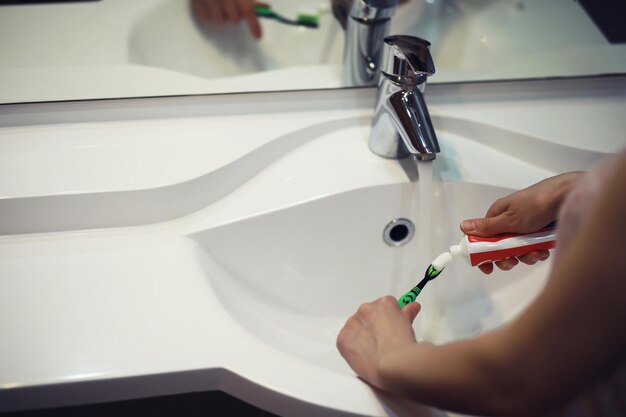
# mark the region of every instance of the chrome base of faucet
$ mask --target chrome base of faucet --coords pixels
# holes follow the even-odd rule
[[[392,159],[400,159],[412,154],[418,161],[427,161],[435,159],[439,151],[439,146],[421,90],[423,85],[409,85],[395,83],[383,75],[379,86],[368,146],[372,152],[382,157]]]

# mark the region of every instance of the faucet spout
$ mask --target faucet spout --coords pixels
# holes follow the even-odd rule
[[[394,110],[391,114],[392,119],[401,138],[409,153],[414,154],[419,160],[432,160],[436,158],[436,153],[440,152],[439,145],[422,92],[417,87],[411,91],[398,91],[389,97],[390,107]]]
[[[434,73],[434,65],[428,51],[428,42],[418,38],[405,36],[390,36],[385,39],[386,68],[382,68],[369,143],[370,149],[377,155],[388,158],[399,159],[412,154],[419,160],[426,161],[435,159],[440,150],[438,142],[423,95],[427,76]]]

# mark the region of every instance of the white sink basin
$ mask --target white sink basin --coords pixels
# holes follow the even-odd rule
[[[485,211],[485,201],[492,201],[512,190],[470,183],[436,181],[429,203],[433,217],[421,220],[418,184],[383,185],[348,192],[206,230],[191,236],[206,253],[207,261],[213,268],[208,278],[224,307],[241,326],[268,345],[311,363],[342,373],[353,374],[336,351],[334,342],[340,327],[361,303],[388,294],[399,296],[415,285],[432,259],[460,238],[457,221]],[[517,269],[515,273],[489,280],[459,260],[436,281],[430,284],[420,297],[424,308],[415,325],[419,338],[437,342],[473,336],[506,322],[524,306],[542,285],[547,266]],[[410,219],[416,224],[416,236],[403,247],[390,247],[382,241],[383,230],[387,223],[398,217]]]
[[[412,287],[433,257],[459,239],[458,221],[481,215],[495,198],[562,171],[587,168],[607,153],[623,147],[624,119],[611,116],[626,106],[613,80],[576,82],[580,98],[559,96],[565,87],[552,82],[431,88],[428,98],[442,149],[429,180],[427,168],[404,161],[383,160],[366,148],[374,89],[169,99],[140,102],[93,103],[87,114],[80,103],[13,107],[0,117],[0,167],[0,333],[7,342],[0,345],[0,411],[6,411],[219,389],[280,415],[402,415],[407,409],[433,415],[440,412],[376,394],[353,374],[335,350],[335,336],[347,317],[362,303],[386,294],[400,295]],[[457,260],[419,296],[424,308],[414,326],[419,338],[439,343],[475,335],[501,325],[516,315],[542,286],[549,266],[522,267],[489,279]],[[388,247],[381,238],[385,225],[398,217],[410,219],[416,226],[415,237],[403,247]],[[539,109],[554,116],[549,122],[530,124]],[[586,128],[604,133],[592,146],[585,141]],[[591,98],[597,104],[591,109],[580,104]],[[547,97],[526,98],[535,89]],[[584,117],[587,124],[565,127]],[[20,187],[8,178],[18,172]],[[121,107],[126,121],[118,121]]]

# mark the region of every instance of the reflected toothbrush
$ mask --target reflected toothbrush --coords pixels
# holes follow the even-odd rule
[[[297,26],[302,26],[310,28],[317,28],[319,25],[319,20],[318,16],[309,14],[298,14],[295,20],[293,19],[289,19],[279,14],[272,10],[270,4],[263,4],[257,3],[255,6],[255,11],[257,16],[260,17],[269,18],[285,24]]]

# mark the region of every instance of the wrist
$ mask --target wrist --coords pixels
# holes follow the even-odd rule
[[[536,227],[540,227],[557,219],[561,207],[567,196],[580,180],[583,176],[583,172],[570,172],[558,175],[549,178],[539,183],[535,186],[539,192],[536,196],[536,208],[542,213],[540,221],[541,225],[537,224]]]
[[[409,396],[415,392],[414,381],[410,382],[416,375],[412,372],[417,364],[421,363],[421,359],[426,358],[437,347],[433,344],[424,342],[420,343],[414,342],[414,343],[405,345],[386,354],[381,356],[377,364],[376,386],[383,390]]]
[[[553,208],[555,215],[555,220],[558,212],[561,206],[570,192],[579,182],[583,176],[584,172],[580,171],[570,172],[558,176],[559,182],[554,192]]]

